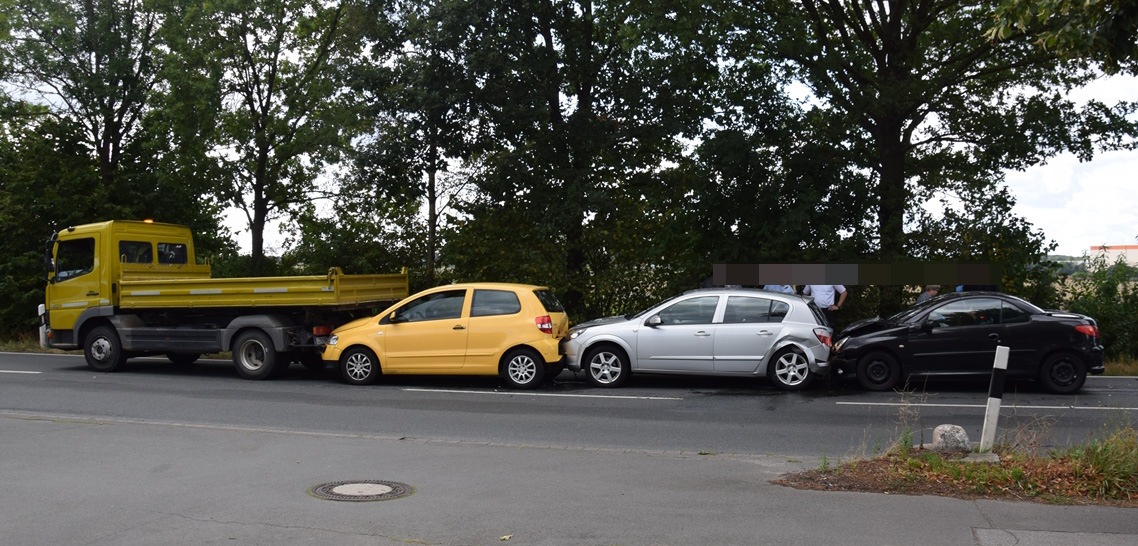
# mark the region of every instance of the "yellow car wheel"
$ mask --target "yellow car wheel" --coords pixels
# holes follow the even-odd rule
[[[510,387],[521,389],[530,389],[535,388],[541,384],[545,375],[545,360],[534,350],[522,348],[510,351],[503,359],[500,374]]]
[[[374,352],[364,347],[353,347],[344,352],[340,359],[340,369],[343,380],[349,384],[358,385],[369,385],[375,383],[381,373],[380,363]]]

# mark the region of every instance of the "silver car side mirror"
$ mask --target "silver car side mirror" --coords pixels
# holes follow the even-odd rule
[[[657,315],[653,315],[653,316],[647,319],[645,323],[646,326],[653,327],[661,325],[663,323],[661,318]]]

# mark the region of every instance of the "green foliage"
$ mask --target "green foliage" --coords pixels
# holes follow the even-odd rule
[[[291,213],[294,207],[310,202],[317,178],[348,144],[358,122],[353,109],[353,98],[344,85],[338,63],[349,63],[359,55],[358,42],[345,41],[344,18],[348,7],[307,0],[227,0],[205,6],[201,19],[192,19],[201,42],[185,41],[185,47],[208,47],[218,65],[197,67],[202,72],[187,81],[201,83],[203,74],[215,74],[221,79],[216,91],[220,93],[211,103],[221,106],[211,155],[222,164],[228,178],[218,197],[245,212],[252,237],[252,274],[259,274],[264,256],[264,232],[267,221]]]
[[[1030,35],[1036,44],[1044,49],[1072,59],[1084,58],[1100,62],[1108,72],[1138,68],[1138,6],[1138,2],[1130,0],[1004,0],[997,4],[994,13],[995,23],[987,32],[987,38],[994,40],[1006,40],[1021,34]]]
[[[1103,252],[1088,257],[1087,273],[1070,277],[1064,285],[1063,298],[1065,309],[1090,316],[1097,320],[1105,349],[1107,358],[1118,359],[1138,359],[1138,315],[1134,311],[1138,306],[1138,267],[1128,265],[1122,257],[1110,264]]]

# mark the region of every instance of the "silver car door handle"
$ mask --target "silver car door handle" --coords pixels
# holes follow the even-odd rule
[[[764,330],[757,332],[757,335],[764,336],[769,336],[774,335],[774,333],[767,330]]]
[[[699,331],[694,334],[695,336],[700,337],[706,337],[711,335],[710,333],[703,331]]]

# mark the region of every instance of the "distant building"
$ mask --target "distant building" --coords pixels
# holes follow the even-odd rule
[[[1129,265],[1134,266],[1138,265],[1138,245],[1099,245],[1090,247],[1089,255],[1093,257],[1101,255],[1105,255],[1107,264],[1113,264],[1121,257]]]

